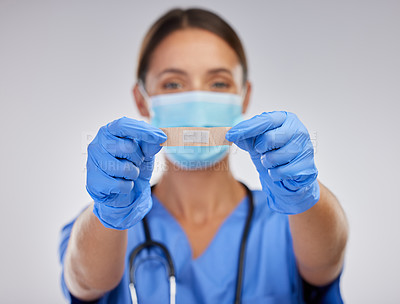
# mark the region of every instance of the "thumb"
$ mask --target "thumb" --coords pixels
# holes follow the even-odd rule
[[[229,141],[236,143],[236,142],[255,137],[267,131],[280,127],[286,119],[287,115],[286,111],[275,111],[271,112],[264,112],[251,118],[252,119],[245,120],[239,123],[230,129],[226,134],[226,139]]]

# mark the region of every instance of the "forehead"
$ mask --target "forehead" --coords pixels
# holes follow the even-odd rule
[[[184,70],[189,73],[204,72],[210,69],[223,67],[229,69],[233,72],[237,71],[240,66],[238,57],[233,49],[222,38],[211,32],[200,29],[186,29],[176,31],[167,36],[155,49],[151,57],[147,76],[151,77],[163,70],[171,67]]]

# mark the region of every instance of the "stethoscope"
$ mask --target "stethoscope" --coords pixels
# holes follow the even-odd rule
[[[130,277],[130,281],[129,285],[132,302],[134,304],[138,304],[137,293],[135,287],[135,269],[134,262],[139,253],[144,249],[149,249],[152,247],[156,247],[160,249],[164,255],[166,268],[168,273],[170,294],[170,303],[175,304],[176,296],[176,287],[175,270],[172,258],[168,249],[163,244],[152,239],[149,226],[146,217],[142,220],[145,236],[145,240],[146,241],[134,248],[130,255],[129,261]],[[246,185],[242,183],[246,190],[249,199],[248,212],[242,235],[239,252],[239,258],[236,282],[235,298],[234,303],[236,304],[240,303],[242,288],[245,253],[246,245],[253,213],[254,205],[253,196],[250,189]],[[151,188],[153,191],[155,184]]]

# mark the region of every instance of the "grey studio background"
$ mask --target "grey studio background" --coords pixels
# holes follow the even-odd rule
[[[190,1],[12,1],[0,0],[0,60],[1,138],[0,303],[64,303],[59,283],[58,242],[60,228],[75,216],[90,200],[85,188],[86,144],[102,125],[121,116],[140,118],[132,102],[131,90],[140,42],[149,26],[161,13],[174,6],[198,6],[214,10],[230,22],[243,40],[248,56],[253,94],[247,118],[264,111],[283,110],[295,112],[309,129],[316,147],[316,162],[320,172],[319,178],[338,196],[349,218],[351,231],[342,283],[342,292],[346,303],[399,303],[400,239],[399,163],[400,41],[400,1],[218,1],[214,0]],[[253,188],[260,187],[257,174],[246,154],[233,148],[231,163],[236,177],[246,182]],[[159,158],[155,180],[162,170],[162,160]]]

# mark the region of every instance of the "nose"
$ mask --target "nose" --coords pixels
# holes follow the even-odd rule
[[[190,90],[206,90],[208,89],[206,83],[199,77],[195,77],[192,82],[192,86],[191,86]]]

